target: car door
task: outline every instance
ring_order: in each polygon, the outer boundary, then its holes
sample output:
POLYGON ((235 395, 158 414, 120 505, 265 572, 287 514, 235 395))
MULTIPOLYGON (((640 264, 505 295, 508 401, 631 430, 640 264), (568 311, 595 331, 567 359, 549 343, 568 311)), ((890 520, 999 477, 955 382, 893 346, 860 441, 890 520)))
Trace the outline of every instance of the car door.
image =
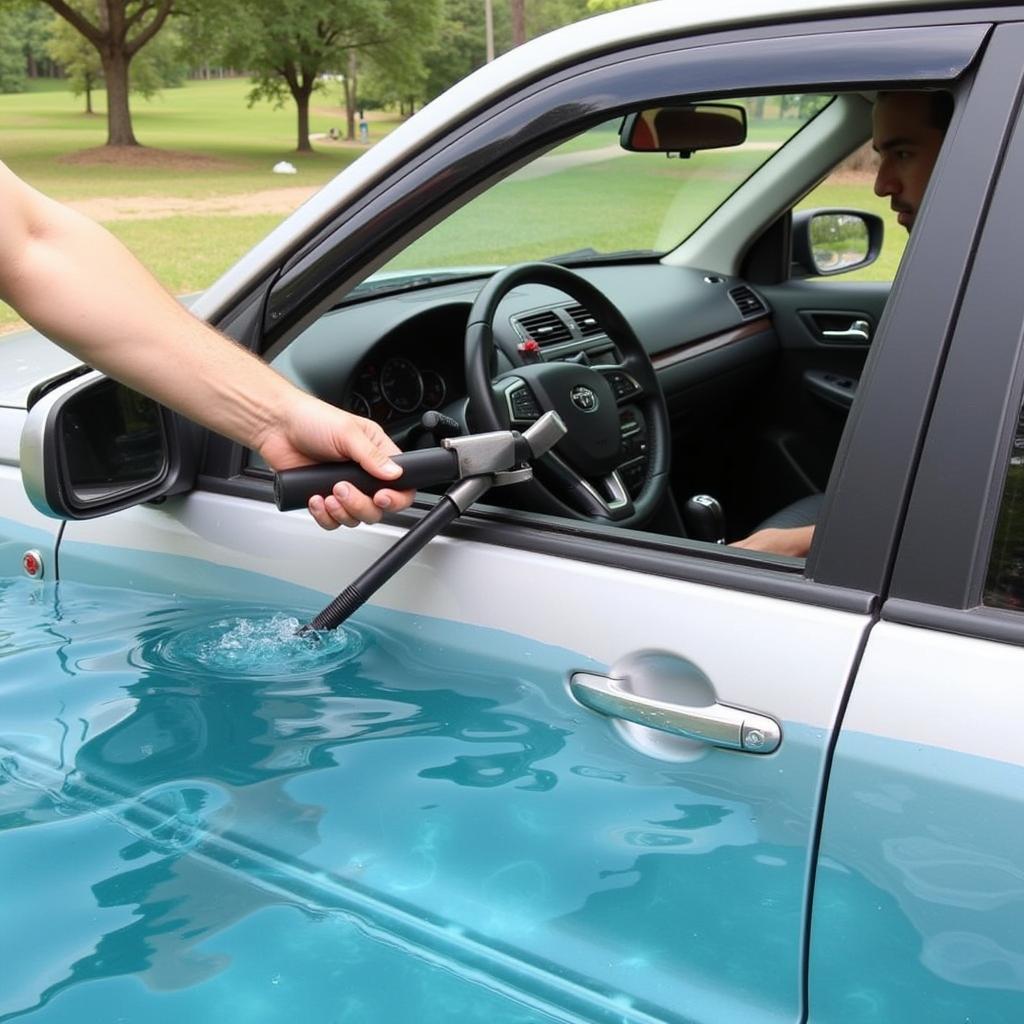
MULTIPOLYGON (((1024 900, 1024 763, 1019 726, 1024 710, 1024 652, 1020 474, 1024 304, 1019 289, 1024 132, 1018 117, 965 292, 924 447, 888 597, 867 643, 840 733, 829 783, 815 886, 810 959, 810 1021, 850 1023, 882 1019, 1017 1021, 1024 1003, 1024 943, 1019 923, 1024 900)), ((990 45, 1018 53, 1023 40, 1020 24, 999 28, 990 45)))
MULTIPOLYGON (((272 905, 357 924, 352 935, 293 920, 264 936, 285 971, 331 974, 363 1019, 799 1020, 803 1012, 809 889, 824 782, 835 728, 888 574, 899 521, 958 294, 957 287, 931 287, 962 278, 1015 90, 1007 86, 1009 56, 1001 50, 980 65, 921 230, 956 238, 931 278, 934 250, 914 244, 904 284, 928 289, 933 301, 906 333, 899 302, 886 314, 857 403, 886 442, 854 432, 834 473, 820 535, 807 566, 703 545, 486 511, 470 516, 425 549, 355 620, 359 643, 338 675, 296 678, 293 690, 190 676, 187 688, 168 684, 165 670, 147 673, 130 714, 63 748, 102 804, 197 777, 216 783, 217 799, 191 823, 199 832, 176 855, 191 868, 210 868, 251 894, 224 909, 175 892, 179 914, 155 921, 149 931, 191 942, 198 926, 216 933, 272 905), (756 728, 736 727, 724 746, 651 729, 652 700, 699 719, 731 707, 756 728), (617 701, 611 715, 585 707, 578 694, 605 678, 617 701), (883 492, 866 488, 867 466, 883 492)), ((594 60, 543 81, 478 118, 381 187, 374 202, 348 212, 329 250, 308 249, 269 296, 268 323, 295 323, 423 216, 438 216, 448 189, 462 188, 561 118, 663 95, 843 82, 941 81, 969 67, 987 28, 901 15, 893 19, 799 24, 675 40, 594 60), (330 256, 337 264, 326 284, 310 268, 330 256)), ((62 578, 268 604, 306 615, 390 546, 423 511, 339 537, 314 530, 303 513, 277 514, 264 481, 239 475, 240 454, 212 445, 205 478, 193 494, 66 527, 60 549, 62 578)), ((243 981, 254 970, 251 950, 218 969, 243 981)), ((148 905, 172 894, 154 886, 148 905)))
POLYGON ((39 337, 23 336, 5 340, 5 352, 12 358, 10 365, 16 368, 0 384, 0 576, 10 579, 25 573, 35 579, 53 578, 55 571, 55 551, 61 523, 40 514, 27 499, 19 471, 20 457, 18 446, 28 398, 38 380, 67 373, 76 364, 71 356, 39 337))

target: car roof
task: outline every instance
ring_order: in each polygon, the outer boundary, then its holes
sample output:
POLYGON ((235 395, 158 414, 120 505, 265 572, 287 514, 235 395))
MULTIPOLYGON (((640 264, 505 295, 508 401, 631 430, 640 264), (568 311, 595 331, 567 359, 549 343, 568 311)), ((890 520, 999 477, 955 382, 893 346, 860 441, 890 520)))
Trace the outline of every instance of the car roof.
MULTIPOLYGON (((783 21, 796 17, 867 14, 922 7, 919 0, 834 0, 830 3, 817 0, 725 0, 699 7, 674 0, 659 0, 588 18, 536 38, 505 53, 461 80, 376 144, 320 190, 215 282, 193 306, 198 315, 212 319, 222 313, 240 291, 258 280, 280 263, 300 238, 307 237, 330 220, 333 214, 420 150, 428 139, 436 138, 500 96, 548 72, 627 45, 674 37, 684 32, 783 21)), ((932 0, 931 7, 986 6, 972 0, 932 0)))

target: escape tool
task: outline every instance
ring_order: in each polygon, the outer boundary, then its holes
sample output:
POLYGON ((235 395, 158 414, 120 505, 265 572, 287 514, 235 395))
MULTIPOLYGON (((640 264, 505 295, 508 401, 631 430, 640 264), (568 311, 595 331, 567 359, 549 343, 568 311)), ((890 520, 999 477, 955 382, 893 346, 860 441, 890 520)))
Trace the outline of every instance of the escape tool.
POLYGON ((393 459, 404 471, 396 481, 383 481, 350 462, 320 464, 277 472, 274 483, 275 502, 281 511, 303 508, 314 494, 329 494, 336 483, 346 482, 370 495, 383 487, 422 488, 453 482, 437 504, 398 541, 298 632, 302 635, 338 627, 433 538, 493 487, 519 483, 532 478, 530 462, 549 451, 568 431, 559 414, 549 410, 524 431, 507 430, 444 438, 438 447, 396 454, 393 459))

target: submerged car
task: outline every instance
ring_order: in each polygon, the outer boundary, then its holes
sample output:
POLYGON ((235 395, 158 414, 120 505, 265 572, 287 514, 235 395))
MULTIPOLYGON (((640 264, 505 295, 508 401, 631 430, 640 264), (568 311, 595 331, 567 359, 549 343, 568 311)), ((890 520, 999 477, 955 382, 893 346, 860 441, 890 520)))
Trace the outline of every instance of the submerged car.
POLYGON ((1019 1021, 1024 1013, 1024 792, 1021 445, 1024 206, 1024 6, 800 2, 777 5, 652 3, 595 18, 526 44, 459 83, 344 171, 195 302, 192 308, 315 395, 382 422, 404 449, 430 451, 455 435, 528 430, 545 412, 559 413, 568 434, 526 474, 493 487, 377 589, 332 647, 295 655, 272 676, 201 668, 207 625, 222 620, 237 652, 252 639, 224 609, 317 609, 449 499, 427 485, 410 510, 339 537, 274 504, 274 477, 251 452, 183 422, 28 333, 0 344, 0 567, 7 625, 0 653, 0 863, 5 864, 3 1019, 116 1021, 218 1017, 239 1020, 717 1022, 1019 1021), (953 120, 897 273, 871 273, 902 230, 822 181, 871 137, 871 107, 880 90, 949 91, 953 120), (806 560, 729 546, 763 525, 815 525, 806 560), (143 617, 129 651, 118 651, 80 626, 105 601, 143 617), (196 603, 186 623, 171 613, 186 596, 196 603))

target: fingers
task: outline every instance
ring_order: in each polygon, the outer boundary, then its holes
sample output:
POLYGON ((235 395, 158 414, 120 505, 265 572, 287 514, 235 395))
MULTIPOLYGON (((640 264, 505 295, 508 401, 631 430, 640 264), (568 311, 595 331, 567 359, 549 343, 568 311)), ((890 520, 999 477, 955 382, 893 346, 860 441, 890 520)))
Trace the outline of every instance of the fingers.
POLYGON ((308 508, 315 521, 324 529, 333 530, 339 526, 354 527, 362 523, 375 523, 380 521, 386 511, 397 511, 408 506, 414 497, 412 491, 379 490, 373 499, 346 483, 338 483, 327 497, 315 496, 310 499, 308 508))
POLYGON ((383 489, 376 492, 373 498, 373 502, 382 512, 387 511, 393 512, 402 510, 411 504, 415 495, 415 491, 409 490, 400 491, 389 489, 383 489))
POLYGON ((380 479, 392 480, 400 476, 402 469, 389 458, 400 451, 388 435, 370 420, 353 417, 359 429, 350 430, 345 439, 345 446, 348 457, 360 464, 361 467, 380 479))
POLYGON ((336 530, 342 523, 334 519, 330 511, 328 511, 325 498, 319 495, 315 495, 308 501, 308 509, 311 515, 320 527, 326 530, 336 530))

